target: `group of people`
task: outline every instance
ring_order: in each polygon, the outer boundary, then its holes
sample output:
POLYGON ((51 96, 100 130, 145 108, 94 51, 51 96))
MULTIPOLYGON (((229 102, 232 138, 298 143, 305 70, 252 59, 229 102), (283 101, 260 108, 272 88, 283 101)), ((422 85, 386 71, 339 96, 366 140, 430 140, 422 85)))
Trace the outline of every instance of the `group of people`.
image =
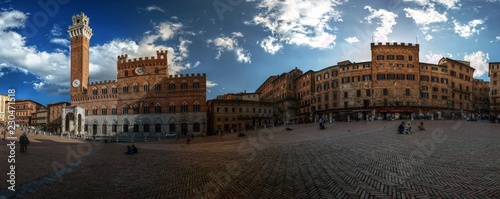
MULTIPOLYGON (((398 126, 398 130, 399 134, 407 134, 405 133, 410 134, 411 132, 411 122, 407 121, 405 125, 405 122, 400 122, 402 123, 398 126)), ((420 124, 418 127, 420 131, 421 131, 425 130, 424 125, 423 121, 422 123, 421 121, 420 124)))
POLYGON ((138 153, 138 151, 136 147, 134 146, 136 145, 130 145, 132 146, 128 145, 127 148, 126 154, 133 154, 138 153))

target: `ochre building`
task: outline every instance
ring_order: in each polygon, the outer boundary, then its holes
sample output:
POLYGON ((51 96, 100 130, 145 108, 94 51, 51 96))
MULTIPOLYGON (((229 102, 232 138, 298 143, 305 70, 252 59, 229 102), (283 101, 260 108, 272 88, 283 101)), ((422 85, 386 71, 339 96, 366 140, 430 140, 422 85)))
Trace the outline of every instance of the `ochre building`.
POLYGON ((45 109, 45 107, 37 102, 30 100, 21 99, 16 101, 15 102, 14 104, 10 104, 10 106, 14 107, 15 113, 14 112, 15 118, 15 124, 19 126, 20 127, 30 127, 35 125, 36 124, 35 115, 36 112, 41 109, 45 109))
POLYGON ((6 95, 0 94, 0 125, 6 125, 8 120, 9 112, 8 107, 8 103, 10 99, 10 97, 6 95))
POLYGON ((48 109, 44 107, 43 107, 39 109, 34 113, 33 120, 34 121, 32 125, 33 126, 37 129, 45 131, 47 130, 48 115, 47 111, 48 109))
POLYGON ((296 68, 284 74, 269 77, 256 91, 260 96, 259 101, 268 102, 272 102, 274 105, 274 123, 279 124, 283 124, 292 119, 297 117, 298 102, 296 94, 297 88, 295 80, 303 74, 302 70, 296 68))
POLYGON ((47 106, 48 110, 47 117, 47 130, 52 133, 59 134, 61 133, 62 119, 62 113, 64 108, 67 107, 71 106, 71 104, 67 102, 57 102, 59 103, 55 103, 49 104, 47 106))
POLYGON ((490 113, 489 93, 490 91, 489 86, 490 82, 478 79, 474 79, 473 84, 473 88, 474 106, 474 110, 476 113, 480 113, 484 114, 486 113, 490 113))
POLYGON ((259 94, 255 93, 238 93, 236 94, 225 94, 207 102, 208 110, 208 116, 209 120, 208 129, 210 135, 216 135, 222 133, 233 133, 245 130, 269 127, 273 125, 273 111, 274 103, 259 101, 259 94))
POLYGON ((131 59, 126 55, 117 56, 117 80, 108 80, 96 82, 89 82, 89 42, 92 35, 92 30, 89 26, 89 18, 82 13, 72 17, 72 24, 68 29, 71 39, 71 86, 70 90, 71 106, 63 108, 62 131, 67 133, 88 135, 127 135, 156 136, 169 133, 201 135, 206 132, 206 74, 188 74, 170 75, 168 71, 167 51, 157 51, 155 56, 131 59))
POLYGON ((489 63, 489 71, 488 75, 490 79, 490 111, 495 114, 500 114, 500 62, 489 63))
POLYGON ((473 74, 475 69, 471 67, 469 62, 443 58, 436 64, 420 62, 419 55, 419 44, 403 43, 371 43, 371 61, 357 62, 346 60, 318 71, 302 73, 299 68, 278 76, 271 76, 255 91, 261 95, 260 101, 271 102, 275 104, 273 111, 277 112, 278 117, 273 118, 274 121, 286 120, 286 122, 299 122, 317 121, 320 117, 327 121, 340 120, 355 120, 423 117, 439 119, 446 118, 459 118, 470 112, 474 111, 477 104, 473 103, 473 74))

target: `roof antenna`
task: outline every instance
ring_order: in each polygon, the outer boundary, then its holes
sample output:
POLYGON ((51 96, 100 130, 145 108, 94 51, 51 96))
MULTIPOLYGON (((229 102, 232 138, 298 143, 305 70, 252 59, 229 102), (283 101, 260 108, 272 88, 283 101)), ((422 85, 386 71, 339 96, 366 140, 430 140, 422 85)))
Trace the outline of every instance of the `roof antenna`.
POLYGON ((416 38, 416 44, 420 43, 418 41, 418 35, 416 38))

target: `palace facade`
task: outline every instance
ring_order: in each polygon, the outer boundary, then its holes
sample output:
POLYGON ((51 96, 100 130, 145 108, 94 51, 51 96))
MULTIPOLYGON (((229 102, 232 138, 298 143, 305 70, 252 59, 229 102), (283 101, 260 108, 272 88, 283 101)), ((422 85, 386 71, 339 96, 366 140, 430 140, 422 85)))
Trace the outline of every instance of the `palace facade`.
POLYGON ((71 106, 71 104, 67 102, 59 102, 57 103, 48 104, 47 106, 48 110, 47 117, 47 129, 48 131, 54 133, 59 134, 61 133, 62 119, 62 112, 65 107, 67 107, 71 106))
POLYGON ((479 113, 490 113, 489 92, 490 92, 489 85, 490 87, 490 82, 479 79, 474 79, 473 86, 473 90, 474 108, 474 112, 479 113))
POLYGON ((500 62, 495 62, 493 63, 489 63, 489 71, 488 75, 490 78, 490 106, 490 110, 491 112, 496 114, 500 114, 500 62))
POLYGON ((130 134, 151 135, 157 135, 169 133, 202 135, 205 131, 206 117, 206 74, 190 74, 170 75, 168 71, 167 51, 157 51, 156 56, 132 59, 125 55, 117 56, 117 80, 108 80, 96 82, 89 82, 89 42, 92 35, 92 30, 89 26, 89 19, 85 14, 81 13, 72 17, 73 24, 68 29, 71 39, 71 86, 70 90, 71 106, 63 107, 62 118, 62 132, 87 135, 126 135, 130 134))
POLYGON ((7 123, 8 119, 8 104, 10 97, 6 95, 2 94, 0 94, 0 125, 5 125, 7 123))
POLYGON ((209 123, 208 126, 208 131, 210 135, 216 135, 220 133, 228 133, 251 129, 262 128, 273 125, 273 115, 274 103, 259 101, 259 94, 255 93, 245 93, 229 94, 222 95, 214 99, 207 101, 209 123))
POLYGON ((37 125, 36 114, 39 110, 44 110, 45 108, 44 106, 37 102, 31 100, 19 99, 21 100, 16 100, 14 104, 10 105, 14 107, 15 113, 15 120, 14 120, 16 125, 19 125, 19 127, 29 127, 37 125))
POLYGON ((278 76, 270 76, 257 90, 261 101, 275 103, 274 111, 280 115, 272 119, 277 123, 281 120, 288 122, 306 122, 315 121, 321 117, 328 121, 339 120, 360 120, 382 118, 399 118, 426 117, 443 118, 460 117, 482 105, 475 103, 473 93, 474 83, 473 74, 475 69, 471 67, 469 62, 447 58, 443 58, 436 64, 420 62, 419 55, 419 44, 403 43, 371 43, 371 61, 355 62, 348 60, 339 62, 335 65, 327 67, 318 71, 309 71, 305 73, 296 68, 289 72, 278 76))

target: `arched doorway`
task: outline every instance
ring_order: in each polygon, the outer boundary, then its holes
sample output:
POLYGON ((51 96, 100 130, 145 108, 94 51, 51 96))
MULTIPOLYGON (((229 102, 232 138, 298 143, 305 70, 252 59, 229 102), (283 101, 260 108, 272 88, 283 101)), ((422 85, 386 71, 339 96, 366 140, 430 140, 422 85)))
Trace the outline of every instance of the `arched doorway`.
POLYGON ((182 135, 187 135, 188 131, 187 124, 186 123, 182 123, 181 126, 181 131, 182 135))
POLYGON ((176 131, 176 125, 172 123, 169 125, 169 132, 171 133, 175 133, 176 131))
POLYGON ((72 113, 68 113, 67 115, 66 113, 65 120, 65 127, 64 131, 67 132, 71 133, 73 133, 71 132, 75 130, 74 126, 75 128, 75 115, 72 113))
POLYGON ((107 133, 107 125, 106 124, 102 124, 102 129, 101 127, 102 132, 101 130, 102 135, 106 135, 107 133))
POLYGON ((123 124, 123 132, 129 132, 129 128, 128 124, 123 124))
POLYGON ((97 134, 97 124, 93 124, 92 129, 92 134, 95 135, 97 134))

